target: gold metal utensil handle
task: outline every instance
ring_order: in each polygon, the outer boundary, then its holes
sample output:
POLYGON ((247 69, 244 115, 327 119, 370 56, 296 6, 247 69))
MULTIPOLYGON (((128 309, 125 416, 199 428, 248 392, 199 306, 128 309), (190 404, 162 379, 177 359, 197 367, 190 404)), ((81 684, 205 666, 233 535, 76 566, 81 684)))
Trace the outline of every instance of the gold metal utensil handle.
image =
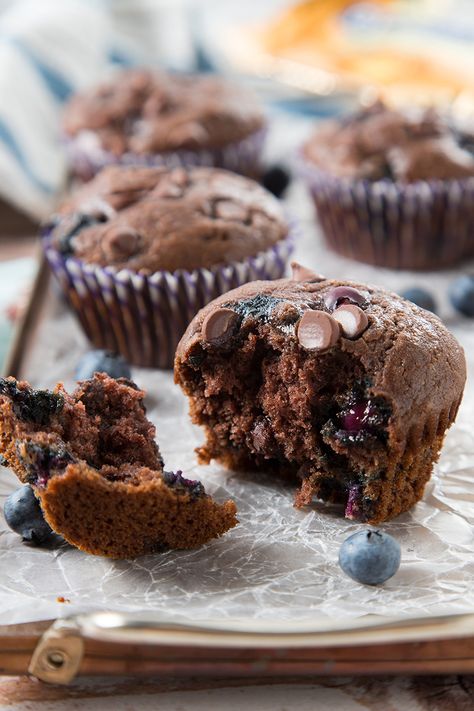
POLYGON ((349 627, 308 629, 308 623, 297 632, 294 625, 274 631, 267 625, 255 629, 257 623, 234 624, 232 629, 214 624, 190 624, 166 623, 158 616, 102 612, 57 621, 39 638, 28 668, 29 673, 43 681, 66 685, 77 675, 99 675, 222 676, 243 678, 337 674, 474 673, 474 615, 469 614, 411 620, 386 620, 382 623, 375 618, 356 622, 349 627))
POLYGON ((73 680, 79 671, 83 657, 84 649, 84 641, 76 622, 73 617, 71 620, 57 620, 41 637, 33 653, 28 669, 29 673, 42 681, 59 684, 67 684, 73 680))

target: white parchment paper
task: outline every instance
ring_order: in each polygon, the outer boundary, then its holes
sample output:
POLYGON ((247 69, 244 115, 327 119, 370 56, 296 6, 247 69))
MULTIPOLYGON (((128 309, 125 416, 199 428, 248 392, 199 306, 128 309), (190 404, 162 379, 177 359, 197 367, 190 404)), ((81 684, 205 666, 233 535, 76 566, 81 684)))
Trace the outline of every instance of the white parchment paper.
MULTIPOLYGON (((449 432, 441 458, 423 500, 412 511, 383 526, 402 545, 402 565, 397 575, 381 587, 362 586, 347 578, 338 567, 337 556, 342 541, 362 525, 342 519, 339 511, 321 504, 301 511, 292 507, 294 487, 257 475, 232 473, 219 466, 200 467, 195 464, 194 447, 202 442, 202 433, 189 422, 186 400, 172 380, 172 373, 134 369, 134 379, 148 391, 148 413, 157 426, 157 438, 168 469, 182 468, 190 478, 200 478, 218 499, 233 498, 237 504, 240 524, 225 536, 196 551, 167 553, 118 562, 84 554, 65 544, 53 550, 28 547, 0 521, 0 625, 58 617, 86 611, 106 610, 161 613, 166 619, 230 621, 239 620, 293 621, 297 624, 351 620, 367 615, 407 617, 474 611, 474 397, 472 378, 474 363, 474 323, 456 316, 447 304, 446 289, 455 272, 418 275, 378 270, 337 257, 323 248, 303 186, 295 185, 289 200, 291 212, 301 218, 303 233, 295 257, 328 276, 366 280, 396 289, 411 285, 426 285, 440 301, 442 317, 466 349, 471 376, 457 422, 449 432), (60 595, 70 602, 56 602, 60 595)), ((74 365, 86 347, 82 334, 64 307, 56 306, 54 314, 44 325, 26 365, 25 375, 37 386, 48 386, 60 379, 72 387, 74 365)), ((0 499, 8 495, 19 483, 5 468, 0 473, 0 499)))

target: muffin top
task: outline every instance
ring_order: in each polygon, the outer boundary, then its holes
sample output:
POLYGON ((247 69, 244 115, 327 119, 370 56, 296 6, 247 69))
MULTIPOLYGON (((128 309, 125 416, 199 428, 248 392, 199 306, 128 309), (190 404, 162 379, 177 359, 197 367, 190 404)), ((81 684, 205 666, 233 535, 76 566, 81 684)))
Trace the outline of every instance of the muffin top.
POLYGON ((63 255, 76 257, 87 263, 150 274, 160 270, 196 269, 243 260, 268 249, 286 236, 288 229, 278 200, 254 181, 223 170, 211 168, 170 169, 160 168, 111 166, 104 169, 90 182, 84 186, 64 204, 46 227, 51 242, 63 255))
POLYGON ((423 180, 461 179, 474 176, 474 135, 461 130, 449 122, 433 109, 412 109, 404 111, 392 109, 380 103, 343 119, 325 122, 310 138, 303 147, 303 154, 310 162, 325 172, 341 178, 365 179, 372 181, 387 179, 408 183, 423 180))
POLYGON ((140 154, 187 149, 191 150, 221 147, 244 138, 264 126, 264 117, 252 93, 225 81, 209 76, 174 75, 143 70, 128 70, 94 89, 74 96, 65 109, 63 124, 66 135, 73 136, 86 132, 95 135, 101 148, 118 156, 126 152, 140 154))
POLYGON ((216 350, 224 353, 240 347, 247 334, 258 329, 272 349, 272 357, 288 348, 295 348, 294 364, 297 362, 296 350, 302 350, 311 357, 337 360, 342 353, 350 355, 366 383, 370 397, 381 397, 390 403, 399 436, 406 433, 423 411, 425 416, 433 415, 433 420, 442 411, 459 403, 466 378, 466 368, 463 350, 438 317, 389 291, 365 284, 324 278, 294 263, 293 278, 249 283, 220 296, 201 310, 189 325, 176 350, 175 375, 178 381, 183 367, 198 368, 205 354, 216 350))

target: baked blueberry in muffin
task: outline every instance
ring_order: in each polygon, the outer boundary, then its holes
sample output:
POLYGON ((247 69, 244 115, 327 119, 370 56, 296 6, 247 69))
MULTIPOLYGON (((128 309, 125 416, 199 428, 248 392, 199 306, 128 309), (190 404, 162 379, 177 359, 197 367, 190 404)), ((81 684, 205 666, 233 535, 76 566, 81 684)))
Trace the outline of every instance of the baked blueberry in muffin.
POLYGON ((156 429, 147 419, 143 402, 145 393, 125 378, 114 379, 105 374, 96 373, 92 379, 80 382, 71 396, 59 384, 54 391, 35 390, 25 381, 18 382, 12 378, 0 379, 0 448, 6 461, 22 482, 30 484, 39 500, 46 523, 70 543, 85 552, 116 558, 134 557, 168 548, 186 549, 196 547, 222 534, 236 524, 235 506, 231 500, 219 505, 207 495, 201 483, 185 479, 181 473, 164 472, 162 459, 154 439, 156 429))
POLYGON ((436 316, 384 289, 357 283, 327 279, 295 264, 293 278, 269 282, 254 282, 227 293, 202 309, 190 324, 178 347, 175 365, 175 378, 189 397, 192 420, 205 427, 206 443, 197 451, 203 464, 214 458, 235 469, 251 468, 285 473, 301 481, 295 505, 309 505, 314 497, 344 505, 346 517, 377 524, 411 508, 420 498, 440 452, 445 432, 455 419, 462 395, 466 374, 464 354, 460 346, 436 316))

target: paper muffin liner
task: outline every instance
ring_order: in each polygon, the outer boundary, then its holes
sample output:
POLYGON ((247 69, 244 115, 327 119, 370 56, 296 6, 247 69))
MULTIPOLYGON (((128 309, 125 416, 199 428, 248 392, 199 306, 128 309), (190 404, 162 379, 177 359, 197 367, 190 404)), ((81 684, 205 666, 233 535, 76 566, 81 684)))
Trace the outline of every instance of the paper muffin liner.
POLYGON ((48 262, 65 295, 88 338, 95 347, 121 353, 132 365, 160 368, 172 368, 176 347, 188 324, 200 309, 219 295, 250 281, 279 279, 284 275, 288 260, 293 250, 295 234, 291 229, 288 236, 267 250, 245 260, 207 269, 159 271, 151 275, 145 275, 126 269, 118 271, 112 268, 88 264, 74 257, 65 257, 53 247, 49 236, 43 237, 43 244, 48 262))
POLYGON ((182 150, 142 155, 131 152, 126 152, 119 156, 107 151, 102 148, 96 135, 91 131, 83 131, 76 137, 64 137, 64 143, 69 163, 74 176, 85 182, 95 176, 103 167, 116 164, 130 166, 134 165, 143 166, 153 166, 173 168, 178 167, 190 167, 194 166, 223 168, 236 173, 250 177, 259 177, 261 170, 261 157, 265 138, 267 131, 265 127, 240 140, 231 142, 221 148, 193 150, 182 150))
POLYGON ((327 244, 335 251, 343 256, 374 265, 398 269, 428 270, 447 267, 474 255, 474 178, 415 182, 408 185, 388 180, 370 181, 337 178, 321 171, 304 159, 300 159, 298 167, 310 190, 327 244))

